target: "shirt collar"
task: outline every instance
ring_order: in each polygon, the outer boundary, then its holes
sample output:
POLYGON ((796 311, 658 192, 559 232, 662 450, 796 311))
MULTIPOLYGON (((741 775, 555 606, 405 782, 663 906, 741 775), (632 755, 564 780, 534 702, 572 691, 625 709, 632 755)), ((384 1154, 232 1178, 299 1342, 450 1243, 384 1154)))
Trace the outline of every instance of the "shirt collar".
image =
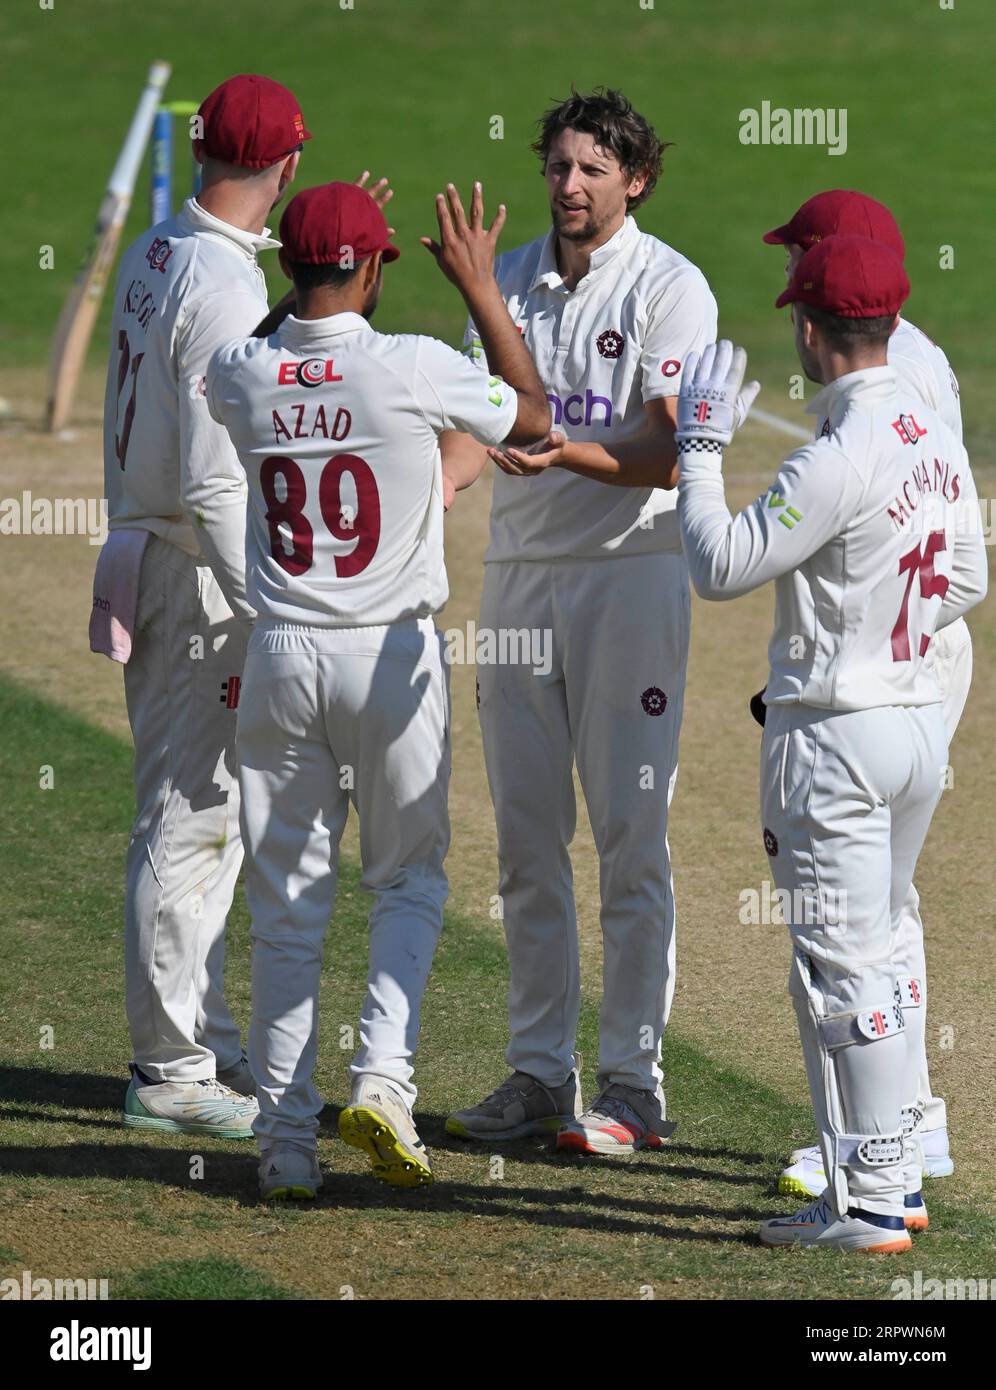
MULTIPOLYGON (((639 230, 633 216, 627 215, 619 229, 604 243, 591 253, 588 271, 581 284, 593 273, 628 249, 638 234, 639 230)), ((529 292, 542 285, 552 288, 563 287, 563 276, 557 265, 556 254, 556 231, 552 226, 542 244, 535 274, 529 288, 529 292)))
POLYGON ((837 427, 852 399, 861 398, 862 404, 871 405, 877 401, 886 399, 895 393, 897 378, 896 372, 888 366, 879 366, 859 370, 842 375, 821 390, 806 408, 806 413, 824 419, 829 418, 832 429, 837 427))
POLYGON ((271 237, 269 228, 264 228, 262 234, 256 234, 239 228, 214 216, 203 208, 193 196, 184 202, 179 218, 196 231, 210 233, 229 242, 248 258, 254 261, 259 250, 280 248, 281 243, 271 237))
POLYGON ((351 311, 346 311, 317 319, 303 320, 289 314, 279 327, 278 334, 281 345, 291 348, 298 346, 311 347, 317 342, 364 330, 373 331, 364 316, 351 311))

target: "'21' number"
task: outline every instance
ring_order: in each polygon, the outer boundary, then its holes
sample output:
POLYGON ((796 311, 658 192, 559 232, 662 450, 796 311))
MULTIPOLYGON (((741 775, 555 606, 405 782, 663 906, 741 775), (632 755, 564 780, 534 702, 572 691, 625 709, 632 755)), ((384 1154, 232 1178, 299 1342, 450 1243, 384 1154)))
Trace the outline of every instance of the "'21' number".
MULTIPOLYGON (((919 545, 903 556, 899 563, 899 574, 907 573, 907 579, 900 612, 891 637, 893 661, 906 661, 911 659, 911 648, 909 630, 909 607, 911 590, 915 579, 918 574, 921 598, 944 597, 950 583, 946 576, 934 574, 934 555, 946 549, 946 538, 943 530, 934 530, 928 535, 922 551, 919 545)), ((928 649, 930 637, 922 634, 919 643, 919 654, 922 658, 928 649)))
POLYGON ((118 336, 119 358, 117 381, 117 398, 119 411, 121 394, 130 372, 131 378, 131 388, 125 411, 120 435, 115 434, 115 451, 121 470, 125 469, 125 460, 136 407, 136 397, 138 372, 144 357, 144 352, 131 356, 127 332, 121 329, 118 336))
MULTIPOLYGON (((335 574, 342 578, 356 576, 370 564, 379 543, 381 527, 381 505, 375 477, 367 462, 355 454, 342 454, 330 459, 323 469, 319 480, 318 495, 321 515, 330 533, 338 540, 356 542, 351 553, 334 555, 335 574), (346 472, 353 478, 357 499, 355 515, 347 515, 341 500, 341 482, 346 472)), ((269 527, 271 555, 289 575, 301 576, 313 565, 313 530, 303 511, 306 498, 306 482, 300 466, 292 459, 277 456, 265 459, 260 470, 260 485, 267 507, 266 519, 269 527), (275 483, 277 477, 282 478, 286 492, 284 500, 278 499, 275 483), (288 555, 286 547, 289 537, 292 548, 288 555)))

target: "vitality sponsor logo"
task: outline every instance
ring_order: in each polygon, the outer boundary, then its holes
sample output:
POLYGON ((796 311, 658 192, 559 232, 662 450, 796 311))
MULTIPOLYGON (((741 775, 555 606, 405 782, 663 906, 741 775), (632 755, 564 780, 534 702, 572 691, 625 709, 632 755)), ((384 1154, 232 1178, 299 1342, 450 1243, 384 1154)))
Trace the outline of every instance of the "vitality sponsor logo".
POLYGON ((677 376, 681 369, 681 361, 677 359, 665 359, 661 365, 661 373, 664 377, 669 379, 677 376))
POLYGON ((573 394, 564 399, 554 393, 547 392, 547 398, 551 406, 554 426, 564 422, 570 425, 589 427, 596 423, 608 428, 612 421, 612 402, 606 398, 595 394, 587 388, 584 394, 573 394), (601 412, 601 418, 596 419, 596 411, 601 412))
POLYGON ((802 515, 793 507, 788 504, 785 498, 772 488, 768 495, 767 509, 783 509, 777 519, 787 529, 792 530, 803 519, 802 515))
POLYGON ((280 363, 278 369, 278 385, 295 385, 311 388, 327 383, 343 381, 342 375, 335 373, 333 360, 316 358, 293 362, 285 361, 280 363))

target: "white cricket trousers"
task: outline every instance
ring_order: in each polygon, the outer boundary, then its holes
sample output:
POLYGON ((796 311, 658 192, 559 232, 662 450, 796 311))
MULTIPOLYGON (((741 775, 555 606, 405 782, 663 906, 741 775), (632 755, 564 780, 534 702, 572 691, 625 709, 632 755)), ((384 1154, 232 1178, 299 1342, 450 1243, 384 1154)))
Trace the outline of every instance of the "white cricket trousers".
POLYGON ((902 1215, 909 1153, 886 1166, 837 1162, 833 1136, 897 1136, 903 1131, 903 1109, 915 1104, 920 1060, 900 1019, 911 1010, 897 1008, 897 989, 904 975, 904 909, 917 860, 939 797, 948 744, 941 704, 835 712, 795 704, 768 706, 761 751, 761 810, 766 851, 777 887, 791 893, 791 934, 796 955, 789 988, 796 1008, 814 1108, 822 1134, 832 1140, 822 1145, 832 1195, 838 1173, 844 1172, 838 1192, 849 1204, 886 1215, 902 1215), (877 1037, 861 1033, 857 1016, 871 1011, 884 1020, 877 1037))
POLYGON ((358 814, 363 887, 376 896, 371 913, 368 982, 351 1076, 371 1074, 391 1080, 411 1105, 417 1093, 412 1078, 422 998, 439 934, 448 888, 443 865, 450 838, 447 801, 450 766, 449 672, 441 638, 429 617, 376 627, 335 629, 257 622, 249 647, 239 711, 238 746, 247 893, 252 922, 252 1013, 248 1061, 258 1088, 260 1114, 253 1127, 261 1145, 285 1140, 313 1143, 322 1102, 312 1080, 317 1052, 318 1005, 324 938, 334 907, 339 847, 351 800, 358 814))
POLYGON ((143 556, 132 654, 123 671, 133 743, 137 811, 128 851, 125 909, 126 1008, 135 1062, 154 1081, 194 1081, 236 1065, 241 1057, 241 1037, 223 998, 225 925, 242 859, 235 757, 236 708, 249 624, 234 617, 209 567, 155 535, 150 537, 143 556))
MULTIPOLYGON (((922 921, 919 910, 919 897, 915 886, 911 884, 903 912, 902 941, 905 972, 923 982, 923 1008, 907 1012, 908 1044, 916 1049, 919 1057, 918 1103, 924 1115, 922 1128, 926 1130, 947 1129, 946 1107, 943 1099, 933 1094, 929 1074, 926 1046, 927 972, 922 921)), ((931 643, 934 672, 942 694, 942 709, 949 740, 953 739, 967 700, 972 676, 972 647, 969 629, 964 619, 960 619, 935 633, 931 643)))
POLYGON ((579 946, 569 847, 577 827, 573 769, 576 762, 599 857, 603 964, 598 1086, 616 1082, 656 1092, 662 1080, 659 1052, 675 984, 675 909, 667 833, 668 810, 676 775, 690 626, 688 569, 680 552, 592 560, 487 563, 479 627, 496 633, 496 651, 516 649, 506 635, 514 631, 534 633, 533 641, 518 643, 520 653, 547 651, 547 663, 522 659, 478 666, 482 738, 498 833, 499 885, 510 967, 508 1065, 552 1087, 564 1083, 573 1063, 580 998, 579 946))

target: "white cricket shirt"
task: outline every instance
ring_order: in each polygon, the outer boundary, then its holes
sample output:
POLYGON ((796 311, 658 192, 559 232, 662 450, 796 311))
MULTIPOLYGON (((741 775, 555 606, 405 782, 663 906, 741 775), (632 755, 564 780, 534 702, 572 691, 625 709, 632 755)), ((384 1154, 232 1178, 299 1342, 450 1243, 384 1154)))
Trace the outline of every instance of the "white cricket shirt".
POLYGON ((925 657, 934 631, 951 623, 986 594, 987 566, 975 485, 963 445, 889 366, 848 373, 823 389, 807 409, 818 418, 829 417, 830 433, 797 450, 783 463, 769 491, 732 520, 724 498, 720 454, 694 448, 683 450, 678 491, 682 539, 696 591, 708 598, 733 598, 774 579, 777 599, 765 704, 799 703, 838 710, 936 703, 942 696, 925 657))
MULTIPOLYGON (((958 440, 963 440, 963 432, 958 381, 945 354, 923 331, 901 317, 899 323, 889 340, 887 352, 888 364, 896 373, 901 385, 911 388, 921 400, 939 415, 942 421, 958 440)), ((820 433, 827 433, 830 427, 825 417, 821 422, 820 433)))
POLYGON ((124 253, 116 281, 104 415, 104 468, 110 527, 147 529, 210 564, 230 606, 241 616, 252 616, 246 597, 244 556, 246 480, 226 431, 210 418, 204 396, 204 377, 209 359, 220 345, 251 332, 267 312, 266 284, 255 253, 281 244, 267 236, 245 232, 210 215, 191 197, 177 216, 145 232, 124 253))
MULTIPOLYGON (((572 291, 567 289, 556 262, 556 232, 497 257, 495 274, 511 315, 533 357, 551 403, 552 425, 570 440, 612 445, 638 436, 646 428, 645 401, 678 395, 682 366, 689 350, 700 350, 717 336, 717 305, 704 276, 690 261, 655 237, 642 232, 629 215, 617 233, 592 253, 589 270, 572 291)), ((681 551, 674 490, 611 486, 552 467, 534 478, 514 477, 495 471, 490 536, 484 561, 545 560, 681 551)), ((465 350, 484 367, 484 356, 474 324, 468 324, 465 350)))
POLYGON ((485 375, 452 348, 427 336, 377 334, 362 316, 347 312, 314 321, 288 316, 274 336, 230 343, 214 356, 207 374, 207 404, 214 418, 227 428, 249 481, 249 510, 246 546, 250 598, 262 619, 325 627, 373 626, 433 613, 446 603, 448 588, 443 555, 442 473, 438 437, 443 430, 462 431, 491 446, 505 441, 518 415, 516 393, 502 379, 485 375))

